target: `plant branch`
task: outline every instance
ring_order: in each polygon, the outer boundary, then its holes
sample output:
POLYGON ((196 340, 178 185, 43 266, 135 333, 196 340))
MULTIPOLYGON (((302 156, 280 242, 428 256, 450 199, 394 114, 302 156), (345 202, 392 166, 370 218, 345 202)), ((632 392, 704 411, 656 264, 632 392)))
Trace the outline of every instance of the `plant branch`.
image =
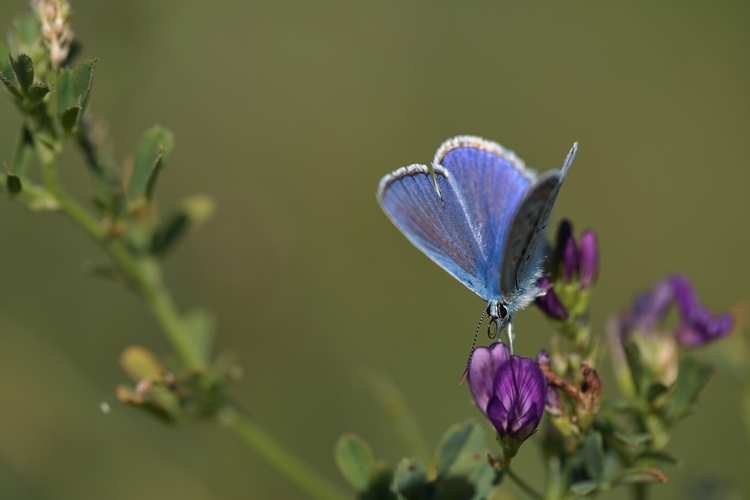
POLYGON ((510 467, 506 467, 504 470, 513 481, 528 495, 532 498, 536 500, 543 500, 544 498, 542 494, 538 492, 522 479, 513 472, 510 467))
POLYGON ((304 493, 317 500, 345 500, 350 499, 347 495, 305 463, 299 460, 279 444, 255 422, 235 408, 230 407, 222 411, 219 421, 236 434, 258 454, 280 472, 304 493))

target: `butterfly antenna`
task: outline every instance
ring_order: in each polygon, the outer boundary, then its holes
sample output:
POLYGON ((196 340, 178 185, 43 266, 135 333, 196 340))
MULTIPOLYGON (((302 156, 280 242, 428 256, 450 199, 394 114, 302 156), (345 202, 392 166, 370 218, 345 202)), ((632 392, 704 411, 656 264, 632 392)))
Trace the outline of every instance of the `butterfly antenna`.
POLYGON ((473 355, 475 348, 479 330, 483 322, 484 317, 486 312, 486 310, 481 313, 479 322, 477 326, 473 340, 469 358, 468 359, 466 368, 464 373, 458 385, 461 386, 468 375, 469 368, 473 355))

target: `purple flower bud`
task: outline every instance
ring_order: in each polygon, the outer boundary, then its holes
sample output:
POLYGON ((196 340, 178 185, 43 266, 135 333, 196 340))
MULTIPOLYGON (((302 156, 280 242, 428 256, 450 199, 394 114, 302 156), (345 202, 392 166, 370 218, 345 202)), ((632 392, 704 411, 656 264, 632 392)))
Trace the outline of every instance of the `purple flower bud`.
POLYGON ((556 389, 552 386, 548 385, 546 389, 545 398, 545 410, 554 415, 561 415, 561 407, 559 395, 556 389))
POLYGON ((702 306, 693 287, 686 277, 679 275, 675 275, 665 280, 671 285, 675 301, 679 310, 682 322, 675 332, 675 338, 681 345, 689 347, 699 347, 712 340, 722 337, 731 331, 734 326, 734 319, 731 314, 725 313, 714 317, 709 309, 702 306))
POLYGON ((537 364, 542 365, 549 365, 550 363, 550 358, 549 353, 547 350, 543 349, 541 350, 540 350, 536 357, 536 360, 537 364))
POLYGON ((599 256, 598 245, 596 235, 592 230, 586 230, 581 234, 580 249, 581 273, 581 284, 584 289, 589 287, 594 281, 598 273, 599 263, 599 256))
POLYGON ((543 416, 546 394, 547 380, 539 366, 534 360, 514 355, 499 366, 493 382, 494 392, 487 406, 487 416, 497 430, 504 447, 514 447, 508 443, 512 441, 516 447, 535 432, 543 416))
POLYGON ((572 224, 568 219, 563 219, 559 224, 556 238, 555 257, 558 263, 562 263, 564 256, 564 251, 569 240, 573 238, 573 231, 572 224))
POLYGON ((469 386, 476 403, 483 413, 487 416, 487 405, 494 392, 493 382, 499 366, 511 356, 508 347, 501 342, 497 342, 489 347, 478 347, 472 352, 468 370, 468 380, 469 386))
POLYGON ((562 250, 562 263, 564 279, 566 283, 570 283, 578 276, 580 269, 579 249, 573 236, 571 235, 567 240, 562 250))
POLYGON ((568 318, 568 312, 565 308, 552 288, 552 284, 548 276, 544 276, 540 280, 538 284, 539 288, 547 291, 545 294, 535 298, 535 303, 546 315, 555 320, 563 320, 568 318))

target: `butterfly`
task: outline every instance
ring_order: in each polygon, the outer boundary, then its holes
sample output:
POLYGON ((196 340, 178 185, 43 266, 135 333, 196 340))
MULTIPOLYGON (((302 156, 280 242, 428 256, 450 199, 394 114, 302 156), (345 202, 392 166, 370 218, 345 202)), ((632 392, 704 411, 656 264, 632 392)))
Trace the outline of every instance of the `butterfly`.
POLYGON ((489 317, 488 332, 492 336, 508 327, 508 338, 512 349, 512 315, 529 305, 535 297, 546 292, 538 286, 549 247, 543 235, 560 188, 577 150, 577 142, 573 146, 560 170, 551 170, 539 176, 525 166, 523 161, 497 143, 472 136, 458 136, 443 143, 435 154, 431 171, 426 165, 416 164, 401 168, 382 178, 377 194, 382 209, 399 230, 419 249, 440 266, 487 302, 486 313, 489 317))

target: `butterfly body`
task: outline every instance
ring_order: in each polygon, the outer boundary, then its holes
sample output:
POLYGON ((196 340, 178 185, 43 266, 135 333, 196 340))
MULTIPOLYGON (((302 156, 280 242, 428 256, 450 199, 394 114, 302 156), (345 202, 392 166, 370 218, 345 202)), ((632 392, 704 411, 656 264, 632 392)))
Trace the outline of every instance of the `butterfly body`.
POLYGON ((419 249, 458 280, 486 301, 490 321, 501 330, 510 320, 514 312, 527 306, 541 291, 537 285, 547 251, 543 233, 562 182, 575 154, 577 144, 573 146, 561 170, 552 170, 539 177, 511 152, 496 143, 472 136, 459 136, 445 142, 438 150, 433 161, 432 172, 427 166, 417 164, 398 169, 381 180, 377 196, 383 210, 402 233, 419 249))

